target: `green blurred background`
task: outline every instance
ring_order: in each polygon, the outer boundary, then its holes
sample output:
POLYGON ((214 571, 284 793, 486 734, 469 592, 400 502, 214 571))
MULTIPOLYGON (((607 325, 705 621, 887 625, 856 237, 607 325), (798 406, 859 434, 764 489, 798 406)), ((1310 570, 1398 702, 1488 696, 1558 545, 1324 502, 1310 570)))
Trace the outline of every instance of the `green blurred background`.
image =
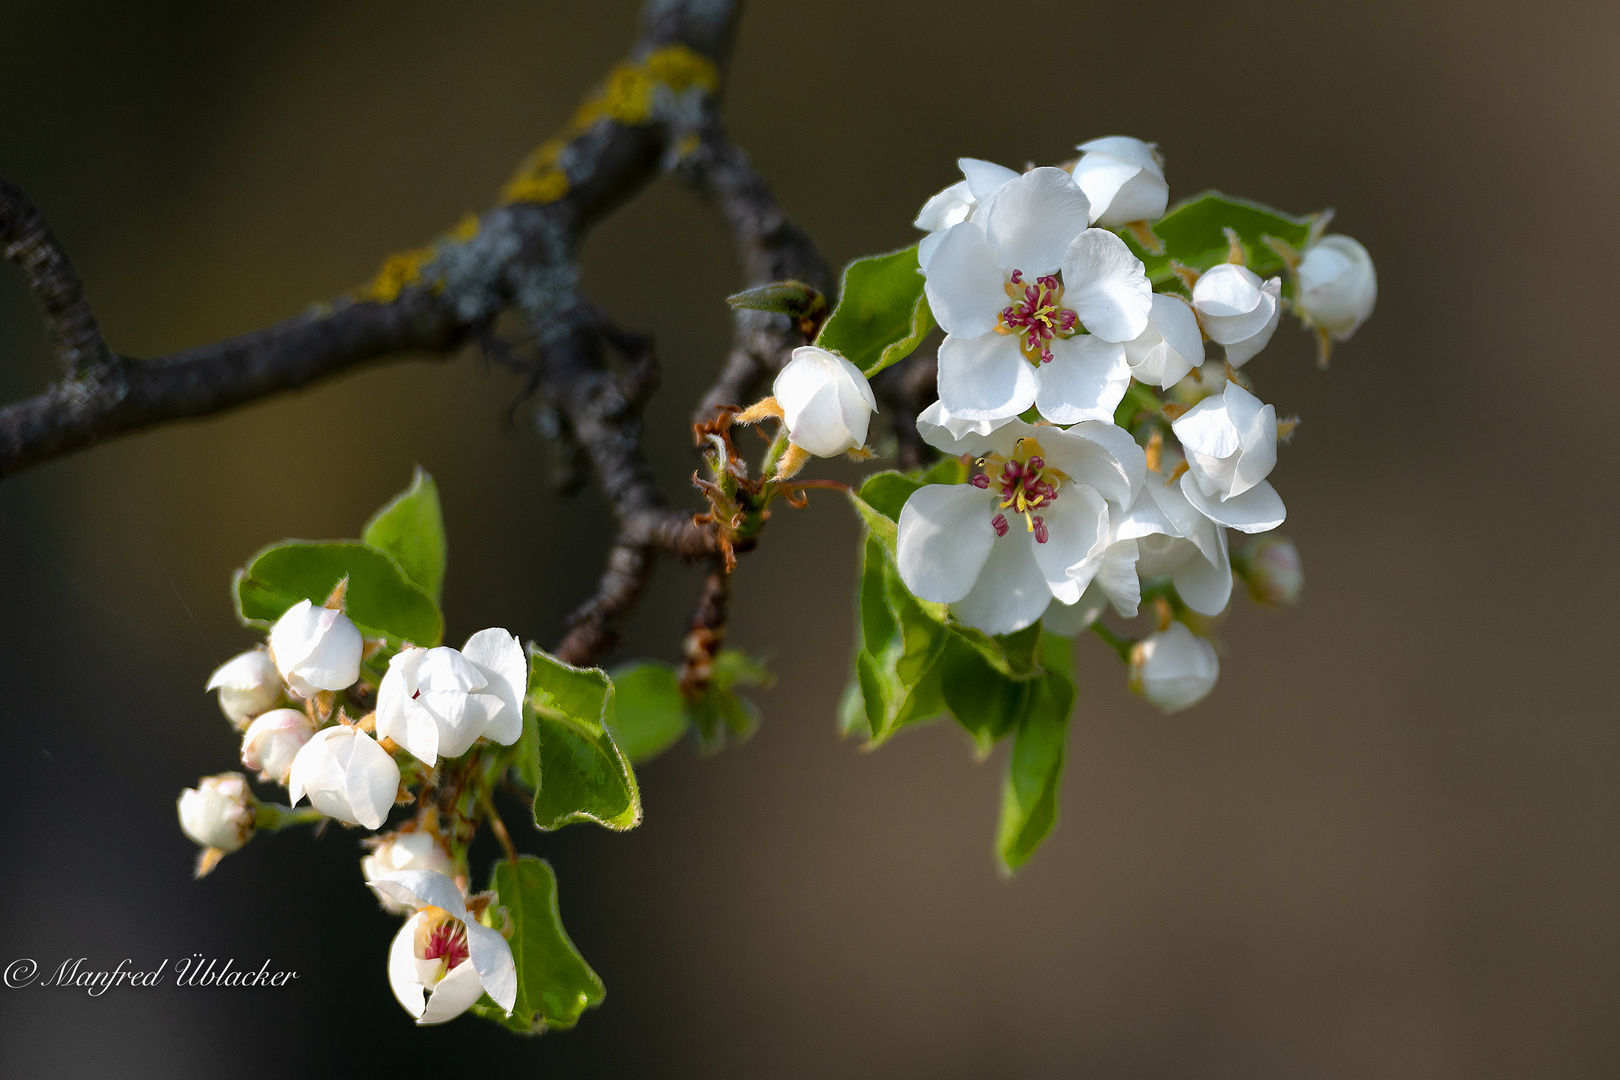
MULTIPOLYGON (((215 663, 249 644, 227 601, 230 570, 281 536, 346 537, 422 463, 438 477, 450 526, 449 638, 495 624, 548 644, 598 573, 609 518, 599 496, 557 497, 544 445, 503 421, 519 381, 477 358, 397 363, 218 417, 120 440, 0 483, 1 862, 8 891, 0 958, 148 964, 197 952, 299 971, 289 990, 0 990, 0 1073, 14 1077, 350 1075, 387 1069, 571 1076, 818 1077, 1587 1077, 1620 1072, 1620 793, 1615 671, 1614 325, 1616 8, 1613 4, 918 3, 758 3, 744 15, 728 99, 730 127, 833 263, 913 241, 909 220, 965 153, 1017 165, 1063 159, 1080 139, 1122 132, 1161 142, 1174 197, 1212 186, 1302 212, 1332 204, 1379 264, 1379 311, 1323 374, 1293 322, 1249 369, 1265 399, 1305 420, 1275 475, 1308 570, 1305 605, 1280 616, 1234 601, 1219 688, 1197 709, 1166 719, 1126 693, 1117 661, 1086 639, 1059 827, 1023 874, 1002 882, 990 857, 1002 757, 975 766, 963 734, 940 724, 866 755, 833 731, 847 655, 858 526, 834 497, 779 515, 737 576, 733 643, 772 656, 780 677, 754 741, 705 759, 682 746, 642 770, 647 822, 626 836, 579 826, 519 843, 555 862, 566 924, 610 993, 575 1031, 524 1041, 471 1018, 417 1032, 386 989, 383 952, 395 926, 361 888, 353 833, 264 836, 198 884, 172 809, 178 789, 235 762, 236 741, 201 686, 215 663)), ((0 173, 31 192, 76 260, 113 348, 149 356, 261 326, 368 279, 386 252, 414 246, 479 207, 633 39, 635 3, 11 3, 5 4, 0 173)), ((666 376, 648 423, 655 470, 680 498, 693 463, 684 419, 729 342, 730 243, 710 209, 664 180, 595 232, 584 248, 586 287, 627 326, 658 335, 666 376)), ((0 272, 0 391, 9 400, 37 391, 52 369, 33 301, 13 268, 0 272)), ((666 565, 618 656, 675 656, 697 577, 666 565)))

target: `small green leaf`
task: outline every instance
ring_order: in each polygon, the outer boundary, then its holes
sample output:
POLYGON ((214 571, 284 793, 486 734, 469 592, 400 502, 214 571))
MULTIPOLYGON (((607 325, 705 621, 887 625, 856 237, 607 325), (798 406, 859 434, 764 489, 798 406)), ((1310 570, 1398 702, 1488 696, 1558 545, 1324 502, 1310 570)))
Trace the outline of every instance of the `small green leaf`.
POLYGON ((707 691, 701 698, 687 706, 687 714, 703 749, 713 751, 724 744, 727 734, 739 742, 750 738, 760 723, 760 712, 753 703, 735 692, 738 685, 768 687, 774 684, 774 676, 764 664, 735 649, 724 649, 713 659, 707 691))
POLYGON ((436 601, 440 600, 447 561, 447 545, 440 502, 434 479, 418 465, 415 471, 411 485, 379 510, 367 523, 362 532, 363 542, 394 557, 411 580, 436 601))
POLYGON ((861 517, 870 534, 880 542, 886 550, 892 554, 897 546, 897 525, 895 519, 891 518, 856 493, 850 491, 849 496, 852 505, 861 517))
POLYGON ((957 622, 953 619, 948 623, 952 633, 981 654, 994 670, 1015 680, 1035 678, 1040 672, 1035 655, 1035 645, 1039 638, 1039 623, 1013 635, 993 637, 973 627, 957 622))
POLYGON ((996 741, 1019 723, 1031 698, 1036 680, 1014 680, 992 666, 984 652, 954 633, 949 635, 942 651, 940 679, 944 702, 957 722, 972 735, 981 753, 988 753, 996 741))
POLYGON ((919 271, 917 249, 916 245, 895 252, 855 260, 845 270, 839 303, 821 330, 815 344, 841 354, 869 377, 910 354, 935 324, 924 294, 924 280, 919 271))
POLYGON ((658 755, 678 741, 688 728, 690 721, 680 689, 678 672, 672 666, 656 661, 643 661, 618 667, 610 673, 614 688, 612 711, 608 724, 619 747, 634 765, 658 755))
MULTIPOLYGON (((517 994, 510 1018, 485 995, 473 1008, 476 1013, 522 1033, 538 1033, 547 1029, 573 1028, 585 1009, 601 1004, 606 994, 602 982, 576 949, 561 923, 555 876, 548 862, 526 855, 516 863, 503 860, 495 865, 490 888, 496 893, 495 906, 504 908, 512 930, 510 942, 517 978, 517 994)), ((498 917, 490 921, 498 928, 502 925, 498 917)))
POLYGON ((864 553, 858 600, 860 627, 860 648, 869 653, 880 653, 886 648, 900 627, 890 607, 887 564, 888 560, 881 541, 869 535, 863 545, 864 553))
POLYGON ((1234 228, 1244 246, 1249 268, 1264 278, 1282 272, 1282 260, 1262 239, 1269 234, 1297 248, 1304 247, 1313 218, 1290 215, 1251 201, 1233 198, 1211 190, 1179 203, 1151 227, 1166 250, 1161 256, 1145 252, 1128 231, 1121 234, 1143 262, 1150 279, 1156 286, 1176 279, 1170 261, 1174 260, 1201 271, 1228 260, 1229 244, 1223 229, 1234 228))
POLYGON ((1063 769, 1065 761, 1067 732, 1076 690, 1069 674, 1072 669, 1072 643, 1058 635, 1044 635, 1041 648, 1046 674, 1033 684, 1034 693, 1019 723, 1005 784, 996 852, 1008 873, 1021 867, 1050 832, 1056 821, 1063 769))
POLYGON ((921 485, 935 484, 953 485, 967 482, 970 469, 961 457, 948 456, 936 463, 917 479, 921 485))
POLYGON ((426 647, 439 645, 444 627, 437 605, 405 572, 391 556, 359 541, 290 541, 262 549, 234 578, 233 591, 239 617, 246 624, 267 629, 290 607, 306 599, 320 605, 343 577, 349 578, 344 610, 365 635, 426 647))
POLYGON ((634 771, 606 725, 614 687, 602 670, 576 668, 531 645, 531 674, 525 712, 525 736, 520 742, 517 766, 521 778, 535 788, 534 819, 537 827, 548 832, 574 822, 591 821, 617 831, 632 828, 641 821, 642 807, 634 771))
POLYGON ((859 490, 860 498, 890 521, 897 522, 905 502, 924 483, 896 471, 888 470, 871 475, 862 484, 859 490))
POLYGON ((802 282, 790 279, 752 288, 727 297, 727 303, 734 308, 769 311, 783 314, 802 319, 816 319, 825 314, 827 305, 826 297, 818 290, 802 282))

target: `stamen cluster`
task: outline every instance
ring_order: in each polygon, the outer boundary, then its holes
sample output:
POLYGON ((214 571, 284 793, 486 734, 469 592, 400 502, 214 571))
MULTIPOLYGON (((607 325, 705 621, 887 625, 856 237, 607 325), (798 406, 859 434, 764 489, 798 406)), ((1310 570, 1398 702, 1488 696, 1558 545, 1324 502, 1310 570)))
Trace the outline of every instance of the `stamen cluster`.
POLYGON ((1016 301, 1001 311, 998 330, 1019 336, 1021 351, 1031 363, 1038 365, 1052 362, 1053 356, 1048 343, 1054 338, 1068 338, 1078 331, 1079 319, 1075 312, 1062 307, 1063 286, 1055 275, 1042 275, 1032 285, 1024 281, 1022 270, 1014 270, 1005 288, 1009 297, 1016 301))

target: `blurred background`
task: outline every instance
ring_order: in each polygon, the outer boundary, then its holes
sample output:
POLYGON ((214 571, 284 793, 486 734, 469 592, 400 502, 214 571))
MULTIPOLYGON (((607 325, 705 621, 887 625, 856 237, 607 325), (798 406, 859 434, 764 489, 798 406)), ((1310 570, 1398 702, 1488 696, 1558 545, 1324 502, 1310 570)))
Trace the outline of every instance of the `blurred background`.
MULTIPOLYGON (((1213 186, 1302 213, 1330 205, 1378 261, 1380 308, 1325 374, 1291 319, 1249 370, 1264 398, 1305 421, 1276 472, 1308 573, 1304 606, 1279 615, 1234 599, 1219 688, 1197 709, 1167 718, 1129 695, 1114 657, 1086 638, 1059 827, 1021 876, 999 880, 991 854, 1004 750, 977 766, 957 728, 935 724, 868 755, 834 733, 850 638, 857 524, 836 497, 779 516, 737 574, 732 643, 771 656, 780 676, 756 739, 707 758, 681 746, 640 771, 648 818, 626 836, 582 826, 518 841, 558 867, 565 924, 610 991, 575 1031, 524 1041, 473 1018, 418 1032, 387 991, 383 953, 396 925, 361 888, 354 833, 265 835, 200 883, 173 814, 178 790, 236 762, 236 739, 201 686, 216 663, 251 644, 229 607, 229 573, 267 541, 348 536, 422 464, 438 477, 450 527, 449 639, 495 624, 548 644, 597 576, 609 520, 599 496, 557 497, 541 442, 504 422, 519 383, 477 357, 396 363, 214 418, 130 437, 0 482, 0 816, 6 904, 0 959, 149 965, 198 953, 299 972, 288 990, 0 990, 0 1072, 7 1076, 309 1076, 483 1068, 547 1076, 858 1077, 1587 1077, 1620 1073, 1620 713, 1615 704, 1614 445, 1614 273, 1618 7, 1594 3, 1125 4, 859 3, 757 3, 744 17, 729 90, 729 125, 833 264, 914 241, 909 220, 965 153, 1016 165, 1063 160, 1079 140, 1123 132, 1160 142, 1175 198, 1213 186)), ((77 262, 112 347, 150 356, 262 326, 368 279, 386 252, 415 246, 491 200, 520 155, 557 126, 634 37, 636 3, 64 3, 8 3, 0 172, 32 194, 77 262)), ((685 418, 728 343, 729 241, 713 212, 665 180, 597 230, 584 248, 586 287, 629 327, 658 335, 666 382, 648 417, 654 465, 680 498, 692 466, 685 418)), ((0 272, 0 395, 34 394, 53 372, 32 298, 12 267, 0 272)), ((667 563, 617 657, 675 656, 697 577, 667 563)))

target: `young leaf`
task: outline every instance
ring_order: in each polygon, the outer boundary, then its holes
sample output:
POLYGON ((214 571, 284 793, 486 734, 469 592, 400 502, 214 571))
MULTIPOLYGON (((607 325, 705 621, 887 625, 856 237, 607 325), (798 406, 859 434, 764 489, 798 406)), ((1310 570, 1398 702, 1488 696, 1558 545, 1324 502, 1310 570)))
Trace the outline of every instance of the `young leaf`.
POLYGON ((703 749, 716 750, 724 743, 727 733, 740 742, 749 739, 761 721, 759 711, 752 702, 735 692, 737 685, 770 687, 774 682, 774 677, 764 664, 735 649, 723 649, 712 662, 708 688, 701 698, 687 705, 686 713, 703 749))
MULTIPOLYGON (((504 860, 495 865, 490 886, 496 894, 495 904, 506 911, 513 932, 509 941, 515 964, 518 988, 512 1015, 508 1018, 486 995, 472 1008, 479 1014, 523 1033, 574 1027, 584 1009, 600 1005, 606 994, 602 983, 571 942, 561 922, 555 876, 548 862, 526 855, 515 864, 504 860)), ((502 926, 497 915, 493 925, 502 926)))
POLYGON ((981 753, 988 753, 996 741, 1020 722, 1033 694, 1036 680, 1014 680, 992 666, 984 652, 953 633, 947 637, 940 660, 940 683, 944 702, 957 722, 972 735, 981 753))
POLYGON ((531 645, 531 676, 517 766, 521 778, 535 788, 533 809, 536 826, 548 832, 574 822, 592 821, 614 830, 626 830, 640 823, 643 810, 633 769, 606 726, 613 688, 604 671, 572 667, 531 645))
POLYGON ((366 636, 388 638, 393 645, 406 641, 423 648, 439 645, 444 626, 436 603, 404 571, 392 557, 360 541, 292 541, 264 548, 234 576, 233 591, 239 617, 248 625, 269 628, 290 606, 307 599, 320 605, 343 577, 349 578, 345 601, 345 611, 366 636))
POLYGON ((760 310, 784 314, 800 319, 818 319, 826 313, 827 302, 825 296, 818 290, 802 282, 790 279, 771 283, 742 291, 727 297, 727 303, 734 308, 760 310))
POLYGON ((1046 674, 1032 685, 1035 691, 1020 721, 1008 768, 996 850, 1006 872, 1015 871, 1025 863, 1055 824, 1066 750, 1067 730, 1076 692, 1071 677, 1073 644, 1059 635, 1044 635, 1040 648, 1046 674))
POLYGON ((390 555, 397 561, 411 580, 437 602, 441 597, 447 559, 447 545, 439 497, 433 478, 418 465, 415 471, 411 485, 379 510, 365 525, 361 538, 365 543, 390 555))
POLYGON ((681 738, 690 724, 684 698, 680 691, 678 673, 672 666, 655 661, 643 661, 618 667, 610 673, 614 688, 613 702, 608 724, 618 745, 632 763, 638 764, 660 754, 681 738))
POLYGON ((839 304, 823 326, 815 344, 840 353, 869 377, 909 355, 935 325, 923 293, 924 280, 918 271, 917 246, 912 246, 895 252, 855 260, 845 270, 839 304))
POLYGON ((1230 248, 1224 229, 1230 227, 1236 231, 1245 249, 1249 268, 1264 278, 1282 272, 1282 259, 1264 242, 1263 236, 1274 236, 1299 249, 1305 245, 1312 219, 1290 215, 1255 202, 1229 197, 1211 190, 1180 203, 1151 226, 1166 250, 1162 255, 1147 254, 1128 232, 1122 234, 1145 266, 1149 278, 1156 286, 1173 280, 1172 259, 1200 271, 1227 260, 1230 248))
POLYGON ((876 473, 870 476, 863 482, 859 490, 861 499, 889 520, 897 523, 905 502, 924 483, 893 470, 876 473))

